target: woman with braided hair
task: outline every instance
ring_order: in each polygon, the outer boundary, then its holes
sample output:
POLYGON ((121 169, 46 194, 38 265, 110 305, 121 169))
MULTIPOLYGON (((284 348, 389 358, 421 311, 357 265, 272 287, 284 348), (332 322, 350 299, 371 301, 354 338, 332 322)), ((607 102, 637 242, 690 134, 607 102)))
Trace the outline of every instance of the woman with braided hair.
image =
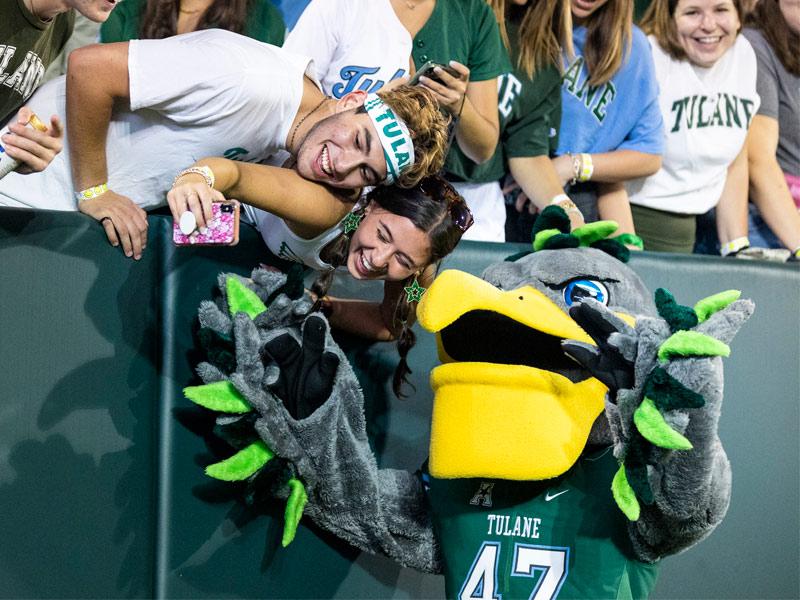
POLYGON ((393 391, 399 396, 406 375, 410 372, 406 363, 406 356, 415 343, 415 335, 411 329, 416 302, 422 292, 433 280, 437 263, 454 249, 463 234, 473 223, 472 215, 465 201, 445 179, 432 175, 413 188, 382 186, 373 189, 366 197, 367 202, 350 214, 364 215, 358 228, 351 236, 341 235, 328 249, 330 264, 338 268, 345 267, 357 279, 384 279, 384 298, 381 304, 326 296, 334 275, 334 270, 325 271, 314 283, 312 291, 333 326, 376 339, 397 339, 400 362, 393 377, 393 391), (398 255, 396 264, 383 257, 391 252, 391 238, 402 231, 407 232, 420 246, 427 245, 426 258, 413 267, 404 261, 411 257, 398 255), (377 261, 387 265, 383 270, 374 271, 377 261))
POLYGON ((245 218, 256 226, 270 251, 277 257, 302 264, 323 273, 312 286, 312 294, 332 326, 379 342, 397 339, 401 359, 394 376, 393 388, 398 397, 407 372, 406 356, 416 340, 410 328, 414 320, 414 305, 435 275, 436 263, 453 250, 463 234, 473 223, 472 215, 463 199, 447 181, 437 176, 426 177, 411 189, 388 185, 378 186, 355 204, 344 201, 341 196, 323 197, 318 184, 304 182, 315 188, 314 193, 293 195, 290 202, 281 184, 286 169, 246 163, 219 158, 208 158, 195 164, 213 173, 213 188, 201 175, 185 172, 167 196, 174 214, 180 214, 181 199, 195 193, 201 203, 236 198, 244 203, 245 218), (384 280, 384 296, 381 303, 326 296, 336 270, 346 270, 356 280, 384 280))

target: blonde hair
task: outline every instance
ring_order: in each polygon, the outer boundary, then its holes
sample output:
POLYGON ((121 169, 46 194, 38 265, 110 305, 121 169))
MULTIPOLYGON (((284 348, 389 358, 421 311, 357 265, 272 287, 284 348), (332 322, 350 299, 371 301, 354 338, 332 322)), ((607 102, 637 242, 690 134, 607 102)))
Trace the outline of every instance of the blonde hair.
POLYGON ((584 61, 589 77, 588 83, 592 86, 602 85, 610 80, 620 68, 630 50, 632 42, 633 12, 633 0, 609 0, 587 19, 587 34, 583 52, 584 61))
POLYGON ((440 110, 438 102, 430 91, 421 86, 404 85, 385 92, 379 90, 378 94, 406 124, 412 136, 416 163, 401 173, 396 183, 399 187, 409 188, 414 186, 425 177, 436 174, 442 169, 447 151, 449 117, 440 110))
POLYGON ((507 4, 506 0, 487 0, 495 15, 504 44, 510 52, 511 48, 506 26, 506 20, 519 20, 517 68, 525 72, 531 80, 537 72, 551 65, 561 68, 562 64, 561 55, 563 50, 570 58, 574 53, 572 42, 572 21, 569 0, 535 0, 523 8, 507 4))

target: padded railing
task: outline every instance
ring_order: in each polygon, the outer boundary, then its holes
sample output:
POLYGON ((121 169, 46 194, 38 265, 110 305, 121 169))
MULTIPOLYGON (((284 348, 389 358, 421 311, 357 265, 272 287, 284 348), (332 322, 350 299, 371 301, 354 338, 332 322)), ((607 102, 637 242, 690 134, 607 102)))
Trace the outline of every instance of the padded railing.
MULTIPOLYGON (((209 416, 183 399, 181 389, 193 381, 195 314, 200 300, 210 297, 219 271, 248 274, 264 253, 256 232, 245 227, 238 247, 175 249, 169 242, 169 220, 150 216, 149 244, 142 260, 134 263, 108 244, 97 223, 79 214, 1 209, 0 220, 0 598, 90 597, 99 598, 442 598, 442 580, 400 568, 385 558, 364 555, 314 528, 302 525, 292 546, 281 550, 282 508, 279 502, 257 514, 242 505, 236 485, 214 483, 201 470, 224 450, 211 433, 209 416)), ((733 498, 727 518, 710 538, 688 552, 665 560, 655 598, 794 598, 799 596, 800 424, 800 270, 795 266, 643 253, 631 263, 651 287, 668 287, 685 305, 722 289, 737 288, 756 301, 756 313, 732 343, 732 356, 726 360, 726 392, 720 433, 733 466, 733 498)), ((370 438, 381 465, 415 470, 426 457, 431 400, 427 377, 436 360, 432 337, 422 332, 410 359, 417 391, 409 400, 397 401, 387 389, 397 356, 392 346, 339 337, 363 381, 370 438)), ((479 273, 486 265, 519 250, 519 246, 463 243, 444 266, 479 273)), ((373 286, 342 284, 339 290, 366 296, 379 291, 373 286)))

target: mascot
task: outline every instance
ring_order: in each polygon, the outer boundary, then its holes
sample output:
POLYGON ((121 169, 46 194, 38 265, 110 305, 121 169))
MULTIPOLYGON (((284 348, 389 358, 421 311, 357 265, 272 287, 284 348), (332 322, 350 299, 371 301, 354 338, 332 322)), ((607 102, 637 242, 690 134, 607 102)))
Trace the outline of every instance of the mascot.
POLYGON ((717 434, 723 392, 722 357, 729 355, 729 343, 754 307, 729 291, 683 307, 664 289, 652 294, 625 264, 627 249, 607 237, 617 226, 596 222, 568 234, 569 221, 560 209, 547 209, 536 225, 534 251, 488 267, 480 279, 459 271, 443 271, 423 297, 417 311, 421 326, 436 334, 440 364, 430 374, 434 396, 429 463, 419 473, 379 468, 368 444, 360 386, 321 315, 309 313, 310 301, 280 293, 286 277, 258 269, 251 280, 221 276, 222 299, 200 305, 201 336, 210 358, 197 369, 205 384, 185 389, 188 399, 220 413, 217 430, 237 451, 230 458, 208 467, 207 474, 222 480, 246 480, 255 499, 274 494, 287 499, 283 545, 290 542, 302 514, 362 550, 386 555, 406 566, 444 575, 449 598, 642 598, 654 587, 658 559, 689 547, 708 535, 725 515, 730 497, 731 469, 717 434))

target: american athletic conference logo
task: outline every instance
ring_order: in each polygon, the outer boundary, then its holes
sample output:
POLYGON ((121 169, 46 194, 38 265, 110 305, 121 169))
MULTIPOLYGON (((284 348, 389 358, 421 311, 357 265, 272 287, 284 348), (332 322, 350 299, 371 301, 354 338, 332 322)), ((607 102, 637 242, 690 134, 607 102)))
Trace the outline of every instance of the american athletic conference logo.
POLYGON ((470 505, 488 507, 492 507, 492 491, 495 484, 492 482, 481 482, 478 489, 469 502, 470 505))

